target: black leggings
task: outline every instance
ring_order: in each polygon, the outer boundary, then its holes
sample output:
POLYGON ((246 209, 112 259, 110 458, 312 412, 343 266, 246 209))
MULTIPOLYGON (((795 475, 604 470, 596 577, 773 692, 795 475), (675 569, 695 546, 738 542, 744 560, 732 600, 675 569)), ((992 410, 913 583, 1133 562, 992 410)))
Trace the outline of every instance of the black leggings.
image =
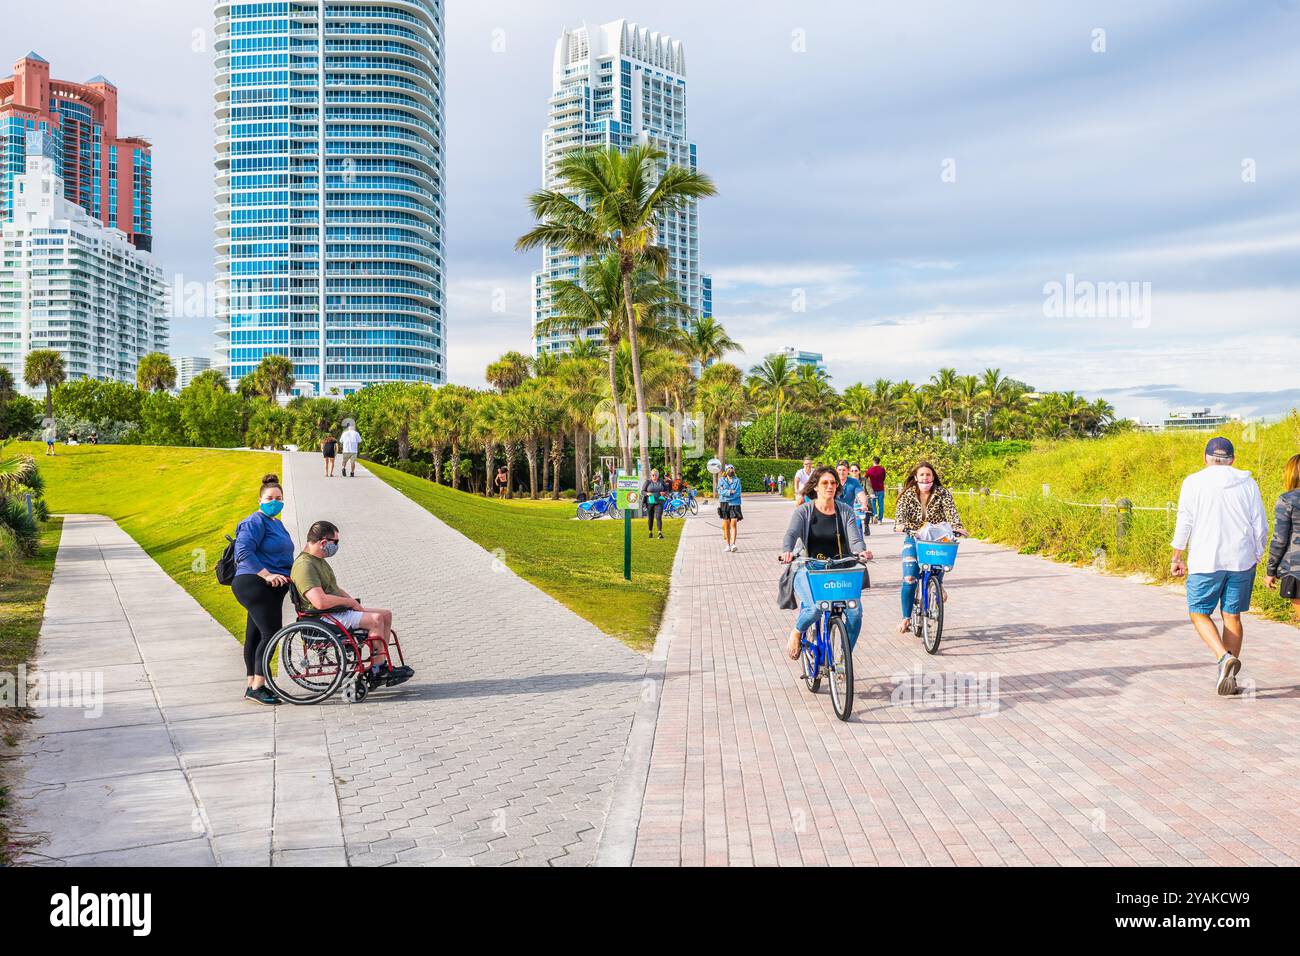
POLYGON ((238 574, 234 579, 232 586, 235 597, 248 612, 247 616, 244 647, 244 656, 247 676, 265 676, 262 667, 262 655, 267 642, 282 627, 282 612, 284 599, 289 586, 270 587, 263 578, 255 574, 238 574))
POLYGON ((662 533, 662 518, 664 505, 660 500, 652 504, 647 504, 648 531, 653 532, 657 522, 659 532, 662 533))

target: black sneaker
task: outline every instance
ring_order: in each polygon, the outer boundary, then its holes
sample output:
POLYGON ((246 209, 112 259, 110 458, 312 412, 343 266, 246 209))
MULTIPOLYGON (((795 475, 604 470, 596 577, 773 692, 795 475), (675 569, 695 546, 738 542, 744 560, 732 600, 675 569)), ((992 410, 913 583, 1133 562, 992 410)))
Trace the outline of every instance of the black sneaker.
POLYGON ((414 676, 414 670, 408 666, 403 665, 395 668, 389 668, 386 673, 385 686, 390 687, 402 684, 414 676))
POLYGON ((661 532, 658 533, 658 538, 660 539, 664 539, 664 534, 661 532))
POLYGON ((264 685, 256 689, 250 688, 246 689, 245 699, 255 703, 271 705, 277 705, 281 703, 280 699, 264 685))

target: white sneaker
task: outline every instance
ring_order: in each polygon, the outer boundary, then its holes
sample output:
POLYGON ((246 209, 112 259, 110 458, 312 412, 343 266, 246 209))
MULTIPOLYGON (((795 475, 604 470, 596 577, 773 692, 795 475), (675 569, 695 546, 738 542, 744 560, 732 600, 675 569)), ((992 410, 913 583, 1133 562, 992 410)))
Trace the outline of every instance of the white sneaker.
POLYGON ((1240 667, 1239 659, 1227 652, 1219 662, 1218 669, 1218 678, 1216 684, 1217 695, 1226 696, 1234 695, 1237 691, 1235 676, 1240 667))
POLYGON ((727 553, 731 551, 731 546, 728 544, 724 544, 723 553, 727 553))
POLYGON ((732 552, 736 552, 738 549, 737 545, 733 544, 731 544, 729 550, 732 552))

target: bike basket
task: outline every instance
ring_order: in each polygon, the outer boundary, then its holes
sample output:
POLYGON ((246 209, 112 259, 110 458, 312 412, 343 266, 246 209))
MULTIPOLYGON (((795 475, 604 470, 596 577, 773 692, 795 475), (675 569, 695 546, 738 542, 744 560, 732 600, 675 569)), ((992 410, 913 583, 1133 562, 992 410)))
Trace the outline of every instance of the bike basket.
POLYGON ((835 569, 833 570, 809 570, 808 575, 813 602, 859 600, 862 592, 864 576, 862 569, 835 569))
POLYGON ((914 542, 916 551, 916 559, 919 565, 936 565, 950 568, 954 566, 958 548, 958 543, 930 542, 918 540, 914 542))

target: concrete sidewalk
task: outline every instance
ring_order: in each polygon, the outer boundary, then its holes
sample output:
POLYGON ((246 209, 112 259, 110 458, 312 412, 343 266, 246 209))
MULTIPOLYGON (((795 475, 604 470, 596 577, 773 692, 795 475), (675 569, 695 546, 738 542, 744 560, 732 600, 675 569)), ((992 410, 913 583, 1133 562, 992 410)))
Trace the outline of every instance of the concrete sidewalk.
POLYGON ((25 834, 42 838, 20 861, 27 864, 128 865, 196 865, 346 864, 341 826, 321 715, 317 708, 255 706, 242 700, 244 667, 240 645, 111 520, 100 516, 68 515, 65 522, 41 633, 36 670, 47 679, 57 673, 78 672, 102 688, 102 713, 79 707, 40 707, 20 760, 14 796, 25 834))

